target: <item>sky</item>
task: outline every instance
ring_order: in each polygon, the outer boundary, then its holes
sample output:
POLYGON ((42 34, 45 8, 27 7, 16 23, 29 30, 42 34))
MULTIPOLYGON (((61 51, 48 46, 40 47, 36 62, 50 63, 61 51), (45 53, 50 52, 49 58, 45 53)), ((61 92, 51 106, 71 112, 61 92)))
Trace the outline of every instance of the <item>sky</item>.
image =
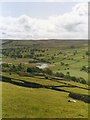
POLYGON ((55 2, 56 3, 51 2, 53 3, 48 2, 50 3, 46 2, 45 3, 43 2, 38 3, 40 2, 34 2, 30 3, 29 1, 29 3, 25 2, 27 3, 21 2, 17 2, 15 3, 2 3, 1 6, 2 4, 1 8, 2 6, 1 12, 2 10, 2 15, 5 16, 19 17, 20 15, 24 15, 24 14, 28 15, 32 17, 41 18, 41 19, 43 18, 47 18, 52 15, 56 15, 63 14, 66 12, 70 12, 71 11, 73 6, 78 3, 72 3, 74 2, 69 3, 69 2, 65 3, 61 3, 55 2))
POLYGON ((89 2, 89 0, 0 0, 0 2, 89 2))
POLYGON ((73 2, 2 2, 4 3, 0 3, 0 38, 11 39, 87 39, 88 37, 88 5, 87 1, 86 3, 79 2, 81 3, 73 2))

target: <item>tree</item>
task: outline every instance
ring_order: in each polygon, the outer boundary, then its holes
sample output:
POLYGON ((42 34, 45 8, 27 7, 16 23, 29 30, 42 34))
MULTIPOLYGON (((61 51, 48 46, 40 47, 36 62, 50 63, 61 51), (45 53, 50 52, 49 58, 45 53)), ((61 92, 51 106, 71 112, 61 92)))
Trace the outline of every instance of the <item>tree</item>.
POLYGON ((69 64, 65 64, 65 66, 69 66, 69 64))
POLYGON ((9 67, 9 64, 5 63, 2 63, 2 67, 9 67))
POLYGON ((17 67, 18 71, 20 71, 24 70, 24 66, 21 62, 17 67))
POLYGON ((63 79, 64 75, 62 72, 58 73, 60 72, 56 72, 55 76, 58 77, 62 77, 63 79))
POLYGON ((70 76, 70 72, 66 72, 68 73, 66 74, 70 76))
POLYGON ((62 67, 64 64, 62 61, 61 63, 62 67))
POLYGON ((44 71, 46 74, 51 75, 53 74, 52 70, 48 68, 47 67, 44 71))
POLYGON ((34 73, 38 73, 43 72, 43 70, 37 67, 29 67, 28 69, 27 67, 27 72, 34 73))
POLYGON ((84 78, 80 77, 80 79, 79 77, 80 83, 85 84, 86 84, 86 82, 84 78))
POLYGON ((51 58, 53 61, 54 57, 54 56, 52 56, 51 58))
POLYGON ((11 66, 9 71, 12 72, 17 72, 18 69, 17 68, 15 65, 13 65, 11 66))
POLYGON ((89 57, 90 53, 89 50, 88 52, 87 50, 86 55, 88 55, 89 57))
POLYGON ((77 82, 77 78, 75 76, 71 76, 70 79, 75 82, 77 82))
POLYGON ((48 76, 45 75, 45 79, 48 79, 48 76))

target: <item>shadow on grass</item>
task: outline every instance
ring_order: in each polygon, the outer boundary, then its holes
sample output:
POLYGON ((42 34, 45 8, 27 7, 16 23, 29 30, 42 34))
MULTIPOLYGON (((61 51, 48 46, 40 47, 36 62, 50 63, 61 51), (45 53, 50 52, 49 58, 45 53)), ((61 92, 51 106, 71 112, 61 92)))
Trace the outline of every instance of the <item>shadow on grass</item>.
POLYGON ((13 78, 6 77, 2 77, 2 82, 8 82, 12 84, 24 87, 33 88, 45 88, 59 91, 71 93, 69 91, 60 89, 61 88, 56 88, 59 87, 72 87, 74 86, 62 85, 55 86, 49 85, 43 85, 38 83, 32 82, 28 81, 30 82, 24 80, 13 78))
MULTIPOLYGON (((56 79, 52 78, 50 79, 48 79, 54 82, 61 83, 65 85, 66 86, 62 86, 63 87, 69 87, 76 88, 74 87, 86 90, 90 90, 89 86, 88 88, 81 87, 76 85, 73 85, 69 83, 67 83, 63 81, 64 79, 63 78, 59 79, 59 80, 55 78, 56 79)), ((39 76, 39 79, 45 80, 45 78, 40 78, 39 76)), ((61 87, 61 86, 60 86, 60 87, 61 87)))
POLYGON ((78 87, 80 86, 69 84, 71 83, 66 83, 62 81, 56 80, 52 80, 56 82, 65 84, 65 87, 67 85, 71 87, 74 87, 86 90, 90 90, 90 88, 78 87))
POLYGON ((29 82, 24 80, 12 78, 2 76, 2 78, 0 75, 0 80, 3 82, 7 82, 11 84, 24 87, 31 88, 44 88, 48 89, 62 92, 66 92, 69 93, 69 97, 71 97, 75 99, 81 100, 87 103, 90 103, 90 95, 80 94, 71 92, 67 90, 64 90, 57 87, 75 87, 77 86, 64 85, 56 86, 44 85, 37 83, 33 82, 29 82))
POLYGON ((2 77, 2 82, 8 82, 15 85, 24 87, 33 88, 41 88, 45 86, 42 85, 37 83, 25 81, 26 80, 17 79, 6 77, 2 77))

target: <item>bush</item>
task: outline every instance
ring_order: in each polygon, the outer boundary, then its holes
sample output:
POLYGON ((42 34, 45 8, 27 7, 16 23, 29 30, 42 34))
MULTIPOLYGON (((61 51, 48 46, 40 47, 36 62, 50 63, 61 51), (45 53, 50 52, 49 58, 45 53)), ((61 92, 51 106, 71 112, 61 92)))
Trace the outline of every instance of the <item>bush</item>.
POLYGON ((62 72, 58 73, 60 72, 56 72, 55 76, 58 77, 64 77, 64 74, 62 72))
POLYGON ((34 73, 36 72, 37 73, 43 72, 43 70, 37 67, 29 67, 28 69, 27 67, 27 72, 34 73))
POLYGON ((77 82, 77 78, 74 76, 72 76, 70 77, 72 81, 77 82))
POLYGON ((71 77, 69 75, 65 75, 65 77, 67 80, 71 80, 71 77))
POLYGON ((80 77, 79 80, 80 78, 80 83, 85 84, 86 84, 86 83, 85 79, 80 77))
POLYGON ((89 57, 90 53, 89 50, 88 52, 87 50, 86 55, 88 55, 89 57))
POLYGON ((70 76, 70 72, 66 72, 68 73, 66 74, 70 76))
POLYGON ((47 75, 52 75, 53 74, 52 70, 51 70, 48 68, 47 67, 44 71, 44 73, 49 74, 47 75))
POLYGON ((90 65, 89 67, 87 66, 81 66, 83 67, 79 70, 84 71, 86 71, 84 72, 90 73, 90 65))
POLYGON ((2 67, 9 67, 9 64, 5 63, 2 63, 2 67))
POLYGON ((65 63, 61 62, 61 66, 65 65, 63 64, 65 63))
POLYGON ((45 75, 45 79, 48 79, 48 76, 45 75))

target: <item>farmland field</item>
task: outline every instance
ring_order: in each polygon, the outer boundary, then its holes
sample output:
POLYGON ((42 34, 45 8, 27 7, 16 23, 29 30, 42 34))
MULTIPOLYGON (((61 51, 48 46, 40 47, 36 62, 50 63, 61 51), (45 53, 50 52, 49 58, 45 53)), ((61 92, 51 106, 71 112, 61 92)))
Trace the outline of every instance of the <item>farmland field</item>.
POLYGON ((86 40, 33 40, 35 41, 29 40, 30 41, 22 40, 7 40, 9 41, 5 41, 2 45, 2 73, 1 78, 2 76, 2 82, 1 80, 0 84, 2 84, 2 113, 3 118, 88 118, 88 106, 90 102, 90 97, 88 93, 89 91, 89 86, 90 84, 88 79, 88 75, 90 72, 90 68, 88 65, 88 58, 90 54, 88 50, 88 41, 86 40), (69 102, 69 100, 75 100, 75 104, 74 102, 69 102))

